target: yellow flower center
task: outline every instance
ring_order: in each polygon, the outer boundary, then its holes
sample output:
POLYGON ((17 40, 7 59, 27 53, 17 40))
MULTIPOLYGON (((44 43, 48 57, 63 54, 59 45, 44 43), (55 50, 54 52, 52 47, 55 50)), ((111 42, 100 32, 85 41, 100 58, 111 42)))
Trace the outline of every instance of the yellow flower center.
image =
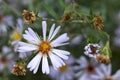
POLYGON ((22 36, 16 29, 13 33, 12 38, 13 42, 14 41, 21 39, 21 35, 22 36))
POLYGON ((49 50, 50 52, 51 47, 50 43, 46 41, 43 41, 39 46, 39 51, 40 51, 44 54, 48 54, 49 50))
POLYGON ((67 70, 67 66, 66 65, 62 65, 64 66, 59 67, 59 70, 63 72, 67 70))

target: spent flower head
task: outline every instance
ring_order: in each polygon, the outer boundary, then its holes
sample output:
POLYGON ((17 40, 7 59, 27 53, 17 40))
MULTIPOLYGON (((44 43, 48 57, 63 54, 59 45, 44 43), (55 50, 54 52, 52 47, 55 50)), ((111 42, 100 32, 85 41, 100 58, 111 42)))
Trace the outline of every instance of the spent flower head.
POLYGON ((26 10, 23 10, 23 11, 22 15, 24 20, 26 24, 28 24, 36 20, 36 16, 34 12, 26 10))
POLYGON ((85 51, 84 54, 90 57, 96 57, 96 56, 99 52, 100 51, 100 47, 99 44, 95 44, 89 43, 86 47, 85 45, 85 49, 84 47, 85 51))
POLYGON ((22 76, 26 75, 26 73, 25 66, 21 64, 15 64, 11 72, 13 74, 17 76, 22 76))
POLYGON ((68 13, 64 14, 64 15, 60 21, 62 23, 66 21, 72 20, 70 19, 72 18, 71 15, 73 14, 69 13, 68 13))
POLYGON ((101 54, 97 54, 96 58, 95 58, 98 62, 107 64, 110 63, 110 57, 107 55, 101 54))
POLYGON ((93 24, 95 29, 100 30, 103 28, 104 24, 103 25, 103 20, 102 16, 98 15, 97 17, 96 15, 93 19, 93 24))

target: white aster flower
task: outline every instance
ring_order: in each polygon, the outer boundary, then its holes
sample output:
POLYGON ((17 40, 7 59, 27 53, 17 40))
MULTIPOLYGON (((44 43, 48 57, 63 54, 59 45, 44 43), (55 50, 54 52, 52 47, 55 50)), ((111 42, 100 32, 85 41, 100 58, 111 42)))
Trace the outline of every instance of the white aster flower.
POLYGON ((17 18, 17 24, 15 30, 13 31, 11 36, 12 44, 14 47, 14 51, 16 52, 18 48, 19 44, 18 44, 22 37, 23 27, 23 20, 19 18, 18 20, 17 18))
POLYGON ((85 50, 84 54, 90 57, 96 57, 96 54, 98 54, 100 50, 100 46, 97 44, 87 44, 89 45, 85 46, 84 50, 85 48, 85 50))
MULTIPOLYGON (((23 29, 24 21, 22 19, 18 18, 17 20, 17 24, 13 32, 12 31, 11 40, 12 42, 11 43, 14 48, 15 53, 16 52, 19 46, 19 43, 22 37, 23 29)), ((30 55, 30 51, 27 55, 24 51, 23 53, 19 53, 18 57, 22 59, 25 59, 28 55, 29 53, 30 55)))
POLYGON ((92 75, 96 73, 96 66, 98 66, 92 63, 94 62, 88 62, 86 58, 84 56, 80 57, 76 62, 78 62, 76 63, 80 65, 74 67, 76 71, 78 71, 76 75, 76 76, 78 79, 79 80, 93 80, 91 79, 91 75, 92 75))
POLYGON ((7 67, 9 71, 12 67, 12 64, 14 64, 13 59, 14 56, 13 55, 11 52, 11 49, 9 47, 5 46, 4 47, 3 45, 2 50, 0 53, 0 72, 3 72, 7 67))
POLYGON ((113 75, 111 75, 112 69, 111 64, 108 65, 102 64, 101 63, 100 67, 97 68, 97 74, 93 75, 92 76, 92 80, 120 80, 120 70, 119 70, 113 75))
POLYGON ((67 64, 58 68, 60 69, 56 70, 55 70, 51 67, 50 77, 51 77, 56 80, 73 80, 75 78, 75 74, 74 70, 73 65, 75 62, 75 58, 72 56, 70 56, 68 60, 65 61, 66 63, 67 64))
POLYGON ((68 55, 71 54, 67 51, 58 49, 55 49, 55 47, 61 46, 69 44, 67 41, 69 40, 69 36, 68 38, 67 33, 65 33, 61 35, 57 38, 54 41, 53 39, 56 35, 58 32, 60 28, 60 26, 58 26, 55 30, 55 24, 53 24, 51 28, 47 39, 46 35, 47 31, 47 26, 46 21, 42 21, 42 26, 43 36, 43 40, 41 39, 40 38, 37 33, 36 33, 30 28, 29 27, 27 31, 26 29, 24 36, 23 34, 24 39, 25 39, 30 43, 20 42, 20 47, 18 49, 19 52, 25 52, 34 51, 38 51, 38 54, 28 63, 27 67, 31 69, 29 70, 34 72, 32 73, 36 73, 38 69, 40 63, 42 60, 42 72, 48 74, 49 74, 50 70, 49 67, 48 60, 47 58, 49 57, 54 68, 55 69, 59 68, 61 66, 65 65, 64 61, 62 60, 66 60, 68 59, 68 55))

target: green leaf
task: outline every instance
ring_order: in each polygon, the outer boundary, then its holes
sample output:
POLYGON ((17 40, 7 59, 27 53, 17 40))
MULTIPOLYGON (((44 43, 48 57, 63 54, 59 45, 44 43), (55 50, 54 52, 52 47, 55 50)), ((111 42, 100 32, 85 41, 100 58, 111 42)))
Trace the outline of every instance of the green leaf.
POLYGON ((54 10, 46 3, 45 2, 43 6, 47 9, 48 13, 56 19, 58 19, 58 16, 54 10))
POLYGON ((72 11, 73 5, 74 4, 70 4, 66 6, 64 12, 64 14, 69 13, 72 11))
POLYGON ((61 7, 64 8, 65 8, 65 0, 58 0, 61 7))

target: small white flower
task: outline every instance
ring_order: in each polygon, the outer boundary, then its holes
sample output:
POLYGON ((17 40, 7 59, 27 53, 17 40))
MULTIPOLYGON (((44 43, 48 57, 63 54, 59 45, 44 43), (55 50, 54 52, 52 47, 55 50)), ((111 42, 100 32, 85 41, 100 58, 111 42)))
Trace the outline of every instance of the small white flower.
MULTIPOLYGON (((22 37, 23 29, 24 21, 22 19, 18 18, 17 20, 17 24, 14 31, 12 32, 11 39, 12 42, 11 43, 14 48, 15 53, 16 52, 19 46, 19 43, 22 37)), ((24 53, 19 53, 18 56, 19 58, 24 59, 28 56, 29 53, 30 55, 30 51, 27 55, 24 51, 24 53)))
POLYGON ((29 27, 27 31, 26 29, 24 36, 23 34, 24 39, 25 39, 30 43, 20 42, 20 47, 18 49, 19 52, 25 52, 34 51, 38 51, 38 54, 28 63, 27 67, 31 69, 29 70, 34 72, 32 73, 36 73, 38 69, 40 63, 42 60, 42 72, 48 74, 49 74, 50 70, 49 67, 48 60, 47 58, 49 57, 54 68, 55 69, 59 68, 61 66, 65 65, 64 61, 62 60, 66 60, 68 59, 68 55, 71 54, 67 51, 58 49, 53 49, 56 47, 66 45, 70 43, 68 43, 69 37, 68 38, 67 33, 65 33, 61 35, 57 38, 54 41, 53 39, 56 35, 58 32, 60 28, 60 26, 58 26, 55 30, 55 24, 53 24, 51 28, 47 39, 46 35, 47 31, 47 26, 46 21, 42 21, 42 26, 43 36, 43 40, 41 39, 40 38, 37 33, 36 33, 30 28, 29 27))
POLYGON ((16 52, 18 48, 19 44, 18 44, 22 37, 23 27, 23 20, 19 18, 18 20, 17 18, 17 24, 15 29, 12 33, 11 37, 12 43, 11 43, 14 47, 14 51, 16 52))
POLYGON ((120 80, 120 70, 119 70, 113 75, 111 75, 112 68, 110 63, 109 65, 102 64, 97 68, 97 74, 93 75, 92 74, 92 79, 95 80, 120 80))
POLYGON ((100 50, 100 46, 97 44, 87 44, 89 45, 85 46, 84 50, 85 48, 85 50, 84 54, 90 57, 96 57, 96 54, 98 54, 100 50))
POLYGON ((91 79, 91 75, 92 75, 96 73, 96 65, 91 62, 88 62, 84 56, 81 57, 76 61, 78 65, 79 63, 79 66, 76 66, 74 67, 76 71, 78 71, 76 75, 76 76, 78 79, 79 80, 93 80, 91 79))
POLYGON ((13 59, 14 61, 13 57, 14 57, 12 53, 11 54, 11 49, 9 47, 5 46, 4 47, 3 45, 2 50, 0 53, 0 72, 1 72, 7 68, 8 68, 9 71, 12 67, 12 64, 14 64, 13 59))
POLYGON ((55 70, 51 67, 50 77, 51 77, 56 80, 73 80, 75 78, 75 74, 74 70, 73 65, 75 62, 75 60, 73 56, 70 56, 68 60, 65 61, 66 63, 67 64, 58 68, 60 69, 56 70, 55 70))

